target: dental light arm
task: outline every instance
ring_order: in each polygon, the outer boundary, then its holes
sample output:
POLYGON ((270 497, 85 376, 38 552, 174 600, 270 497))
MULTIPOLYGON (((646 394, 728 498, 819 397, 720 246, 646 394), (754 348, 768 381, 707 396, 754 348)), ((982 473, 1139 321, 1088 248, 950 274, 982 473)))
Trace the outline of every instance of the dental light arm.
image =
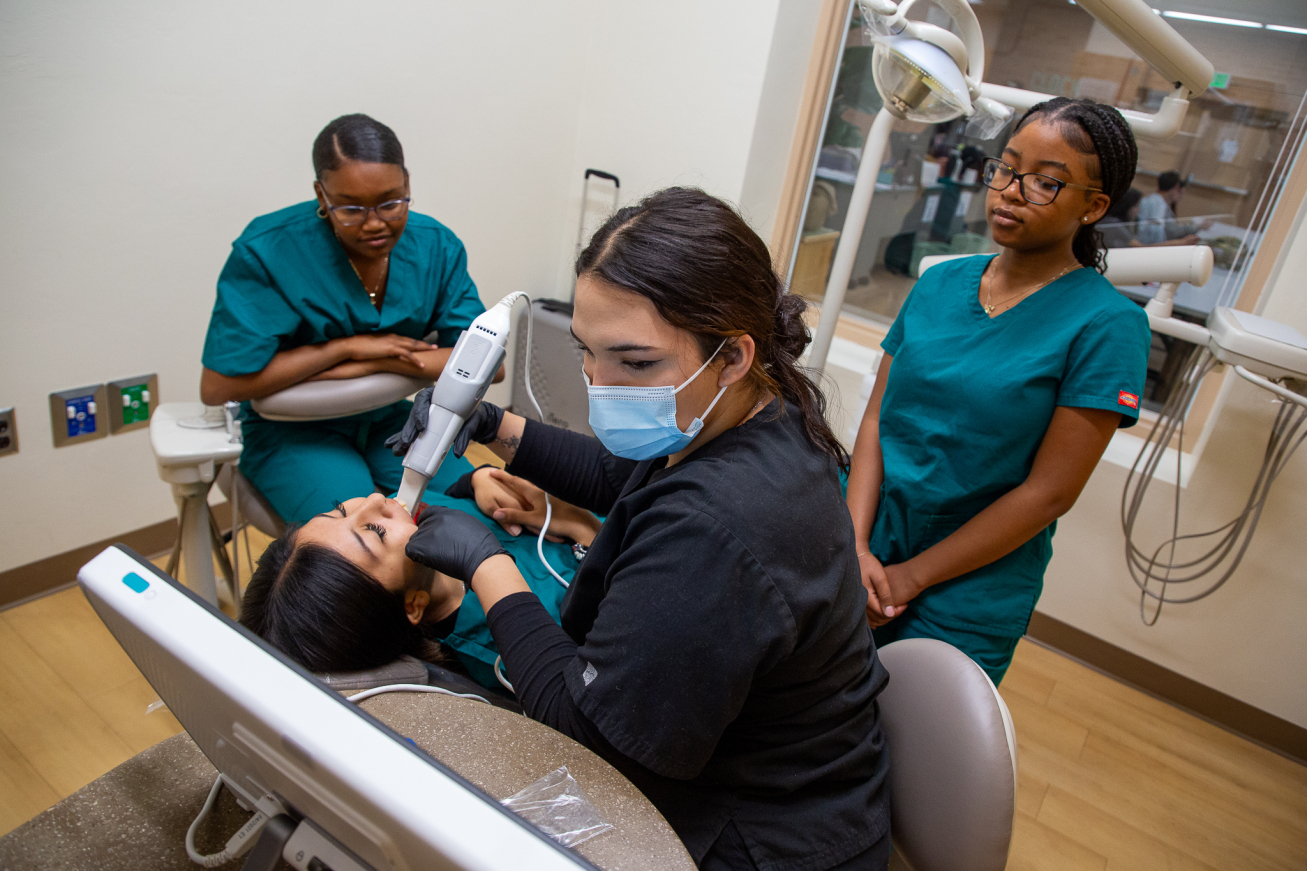
MULTIPOLYGON (((1165 97, 1159 111, 1152 115, 1130 110, 1121 110, 1135 134, 1155 138, 1167 138, 1177 132, 1187 110, 1187 99, 1206 90, 1214 76, 1214 66, 1142 0, 1086 0, 1078 4, 1175 86, 1175 92, 1165 97)), ((934 0, 957 24, 961 37, 934 25, 905 18, 916 0, 861 0, 871 30, 878 38, 908 37, 929 43, 950 54, 963 74, 972 104, 963 114, 972 115, 971 108, 993 113, 989 100, 1024 111, 1054 95, 983 82, 984 49, 980 27, 969 4, 961 0, 934 0)))
POLYGON ((1189 96, 1203 93, 1212 82, 1214 71, 1213 64, 1184 39, 1143 0, 1077 0, 1077 4, 1102 24, 1168 80, 1188 91, 1189 96))
MULTIPOLYGON (((1077 0, 1077 4, 1092 16, 1175 86, 1175 91, 1163 99, 1161 107, 1152 115, 1128 109, 1120 111, 1136 135, 1159 139, 1168 138, 1178 132, 1187 110, 1189 97, 1204 93, 1214 76, 1214 65, 1184 39, 1143 0, 1077 0)), ((984 96, 1023 111, 1054 96, 1027 90, 983 83, 979 92, 984 96)))
POLYGON ((509 295, 475 319, 460 336, 433 389, 426 428, 409 449, 403 461, 404 473, 396 499, 411 513, 416 510, 426 487, 439 468, 465 421, 485 394, 504 357, 510 329, 510 313, 512 306, 525 294, 518 292, 509 295))

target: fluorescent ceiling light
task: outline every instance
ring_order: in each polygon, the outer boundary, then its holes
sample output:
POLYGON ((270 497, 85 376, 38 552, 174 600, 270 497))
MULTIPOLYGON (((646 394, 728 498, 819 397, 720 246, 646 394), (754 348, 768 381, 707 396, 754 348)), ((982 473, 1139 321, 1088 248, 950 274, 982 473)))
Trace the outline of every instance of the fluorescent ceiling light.
POLYGON ((1252 28, 1261 28, 1264 26, 1259 22, 1211 16, 1191 13, 1171 11, 1164 11, 1160 13, 1164 17, 1201 22, 1252 28))
POLYGON ((1303 28, 1270 24, 1265 25, 1266 29, 1280 32, 1300 34, 1307 34, 1307 29, 1303 28))

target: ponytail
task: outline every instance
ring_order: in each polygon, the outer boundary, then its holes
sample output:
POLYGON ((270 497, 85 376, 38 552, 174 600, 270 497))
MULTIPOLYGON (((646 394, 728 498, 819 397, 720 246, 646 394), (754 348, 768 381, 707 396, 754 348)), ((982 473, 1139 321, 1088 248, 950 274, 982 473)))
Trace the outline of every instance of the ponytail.
POLYGON ((668 188, 616 213, 596 232, 575 263, 577 276, 592 275, 608 284, 647 297, 666 321, 693 334, 705 359, 724 340, 748 334, 755 342, 755 358, 747 377, 758 392, 770 391, 798 407, 808 441, 847 470, 848 454, 825 420, 826 399, 797 361, 811 339, 803 315, 808 305, 801 297, 787 293, 772 265, 765 243, 730 206, 703 191, 691 188, 668 188))

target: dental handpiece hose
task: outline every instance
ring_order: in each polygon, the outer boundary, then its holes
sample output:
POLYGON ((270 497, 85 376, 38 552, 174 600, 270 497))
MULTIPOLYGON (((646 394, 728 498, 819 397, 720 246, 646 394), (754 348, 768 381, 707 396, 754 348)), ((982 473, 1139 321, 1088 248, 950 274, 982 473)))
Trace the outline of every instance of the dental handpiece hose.
POLYGON ((511 307, 526 294, 519 292, 509 295, 478 317, 461 334, 434 387, 425 429, 408 450, 402 463, 404 471, 397 499, 411 515, 415 513, 427 486, 436 473, 466 420, 483 397, 503 361, 511 326, 510 317, 511 307))

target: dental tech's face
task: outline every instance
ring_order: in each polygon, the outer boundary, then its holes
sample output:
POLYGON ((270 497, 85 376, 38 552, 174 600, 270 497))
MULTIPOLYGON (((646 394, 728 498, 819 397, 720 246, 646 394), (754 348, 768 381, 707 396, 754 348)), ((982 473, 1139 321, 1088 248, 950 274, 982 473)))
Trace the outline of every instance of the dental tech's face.
POLYGON ((408 513, 395 501, 378 494, 343 501, 336 510, 316 516, 302 526, 297 537, 298 542, 311 542, 334 550, 370 574, 389 590, 430 589, 434 572, 406 558, 405 548, 416 527, 408 513))
MULTIPOLYGON (((987 190, 986 213, 994 241, 1005 248, 1030 251, 1064 243, 1080 226, 1099 220, 1106 212, 1111 199, 1105 194, 1074 188, 1062 188, 1052 204, 1032 205, 1022 195, 1016 179, 1003 191, 987 190)), ((1077 150, 1068 143, 1057 124, 1036 120, 1029 123, 1015 134, 1003 151, 1002 160, 1019 173, 1040 173, 1070 184, 1099 188, 1101 183, 1090 170, 1097 167, 1097 157, 1077 150)))
MULTIPOLYGON (((591 384, 597 386, 639 386, 643 387, 680 386, 700 368, 704 361, 699 345, 690 333, 666 322, 649 299, 639 294, 618 288, 590 275, 582 275, 577 279, 572 332, 584 352, 583 369, 591 384)), ((683 430, 708 407, 719 390, 718 377, 720 363, 710 366, 677 394, 677 424, 683 430)))
MULTIPOLYGON (((410 196, 408 181, 402 168, 396 165, 345 160, 338 169, 324 172, 321 181, 314 183, 320 206, 355 206, 374 207, 386 202, 410 196)), ((387 256, 394 248, 406 226, 408 210, 404 209, 400 217, 390 221, 383 221, 373 210, 360 225, 343 225, 333 213, 328 218, 338 239, 351 255, 365 259, 387 256)))

